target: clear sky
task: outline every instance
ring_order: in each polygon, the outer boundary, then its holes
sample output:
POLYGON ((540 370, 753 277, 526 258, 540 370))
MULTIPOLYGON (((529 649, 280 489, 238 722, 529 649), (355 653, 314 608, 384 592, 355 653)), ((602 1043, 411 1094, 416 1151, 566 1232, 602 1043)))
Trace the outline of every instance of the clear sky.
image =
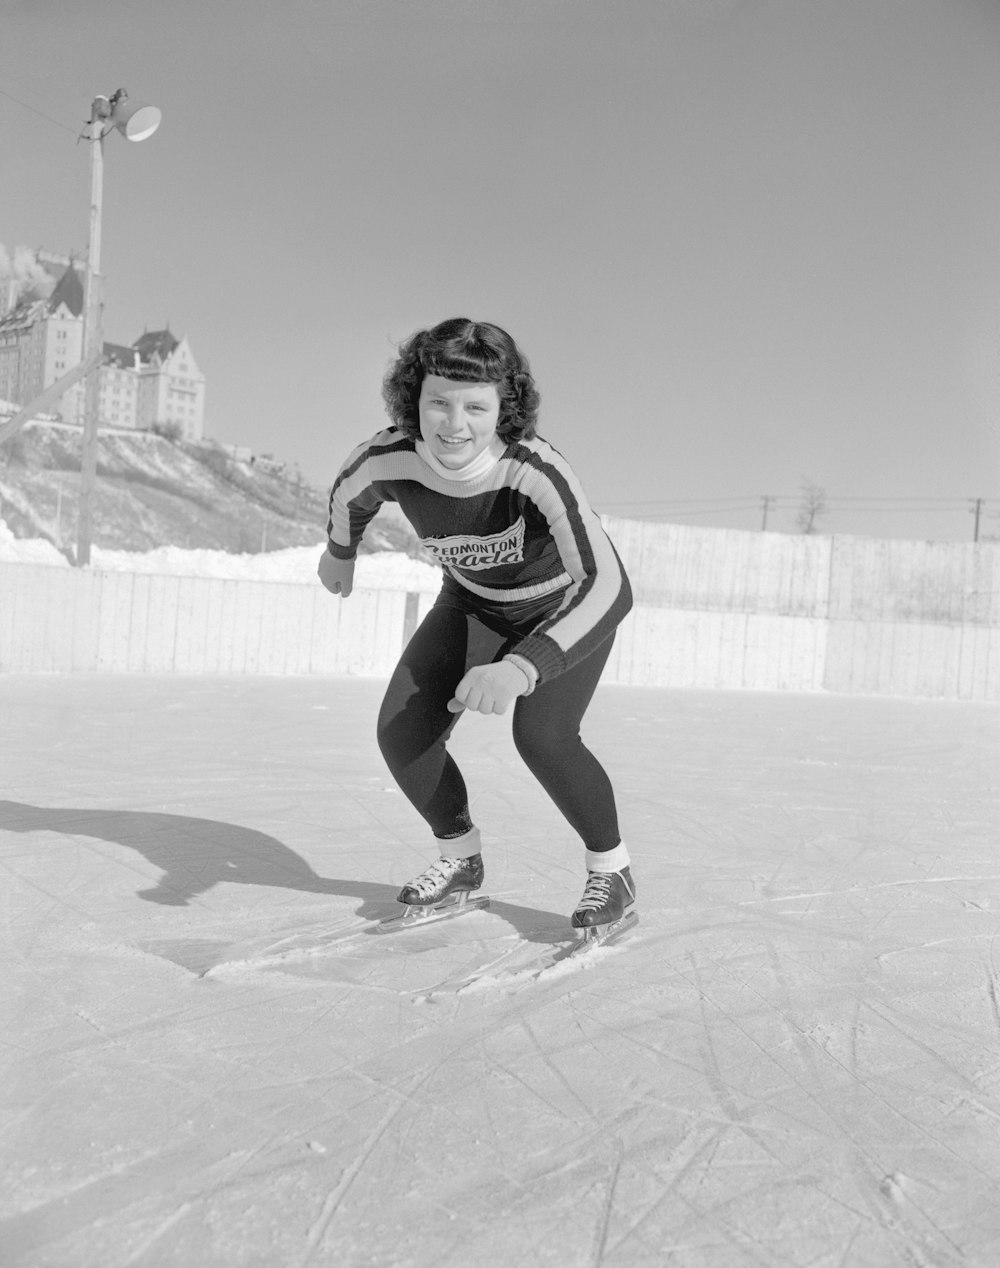
POLYGON ((527 352, 543 396, 542 433, 572 461, 601 512, 758 528, 764 494, 788 499, 771 507, 769 527, 793 531, 803 480, 825 489, 830 510, 820 530, 970 540, 972 498, 988 498, 982 533, 1000 536, 1000 6, 997 0, 281 0, 3 0, 0 48, 0 244, 84 253, 88 237, 88 148, 77 140, 95 96, 123 88, 164 111, 159 133, 137 146, 114 134, 106 143, 104 206, 105 338, 129 344, 148 326, 186 335, 208 380, 208 433, 295 462, 315 484, 329 483, 348 449, 384 424, 379 385, 395 344, 418 327, 462 314, 507 327, 527 352))

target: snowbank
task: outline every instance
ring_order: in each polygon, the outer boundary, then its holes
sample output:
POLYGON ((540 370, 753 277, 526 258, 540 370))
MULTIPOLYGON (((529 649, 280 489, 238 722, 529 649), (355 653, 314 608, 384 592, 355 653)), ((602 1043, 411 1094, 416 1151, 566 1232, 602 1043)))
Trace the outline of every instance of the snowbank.
MULTIPOLYGON (((165 575, 176 575, 316 584, 316 564, 324 545, 319 540, 314 546, 289 548, 260 554, 233 554, 222 551, 202 549, 187 550, 166 546, 143 553, 92 548, 92 565, 96 570, 165 575)), ((384 589, 438 590, 441 574, 438 568, 398 552, 379 552, 359 556, 355 573, 355 585, 360 588, 384 589)), ((0 519, 0 562, 23 562, 68 567, 68 561, 50 542, 40 539, 17 539, 0 519)))

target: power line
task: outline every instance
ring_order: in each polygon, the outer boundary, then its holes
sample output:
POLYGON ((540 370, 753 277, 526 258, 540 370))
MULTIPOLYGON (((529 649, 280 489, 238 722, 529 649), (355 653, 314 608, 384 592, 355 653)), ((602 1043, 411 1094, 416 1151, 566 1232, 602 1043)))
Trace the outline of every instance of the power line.
POLYGON ((19 105, 58 127, 59 127, 75 135, 79 134, 79 129, 71 127, 47 114, 10 93, 0 87, 0 94, 19 105))
POLYGON ((703 505, 718 502, 746 501, 755 503, 759 501, 759 498, 742 495, 732 495, 728 497, 681 499, 652 499, 625 501, 614 501, 614 505, 622 506, 637 505, 669 505, 673 506, 686 505, 703 505))
POLYGON ((670 511, 671 515, 676 518, 691 516, 743 512, 754 509, 759 503, 749 504, 744 504, 698 509, 691 509, 670 511))
MULTIPOLYGON (((752 512, 757 514, 760 531, 767 532, 772 514, 785 519, 796 510, 802 511, 804 502, 802 493, 798 496, 780 495, 745 496, 666 500, 597 501, 596 505, 605 515, 617 515, 638 520, 654 520, 678 522, 706 517, 715 518, 718 526, 726 515, 739 515, 744 522, 752 512)), ((1000 520, 1000 498, 966 497, 856 496, 825 498, 815 514, 816 521, 828 516, 843 523, 844 517, 877 514, 899 515, 964 514, 974 519, 972 542, 980 542, 984 523, 1000 520)))
MULTIPOLYGON (((927 513, 956 512, 975 504, 987 505, 990 499, 963 498, 926 500, 901 498, 873 499, 832 498, 824 500, 818 511, 819 514, 839 514, 853 511, 866 514, 883 512, 894 513, 922 512, 927 513)), ((801 500, 777 497, 769 499, 771 505, 780 508, 791 509, 803 505, 801 500)))
MULTIPOLYGON (((978 502, 984 507, 994 503, 1000 504, 1000 498, 949 497, 924 497, 916 495, 908 497, 857 497, 849 496, 824 498, 825 510, 907 510, 958 509, 978 502)), ((730 509, 736 506, 740 509, 759 507, 764 499, 762 495, 736 495, 732 497, 681 499, 609 500, 601 504, 620 508, 631 507, 644 507, 651 511, 659 511, 677 508, 702 508, 707 512, 718 508, 723 503, 730 509)), ((766 499, 770 507, 799 506, 802 502, 802 495, 767 495, 766 499)))
MULTIPOLYGON (((918 495, 907 497, 839 497, 835 496, 824 499, 828 505, 832 504, 863 505, 870 503, 886 504, 884 503, 905 504, 918 503, 922 505, 938 504, 963 505, 977 499, 966 497, 925 497, 918 495)), ((1000 499, 978 499, 983 501, 996 501, 1000 499)))

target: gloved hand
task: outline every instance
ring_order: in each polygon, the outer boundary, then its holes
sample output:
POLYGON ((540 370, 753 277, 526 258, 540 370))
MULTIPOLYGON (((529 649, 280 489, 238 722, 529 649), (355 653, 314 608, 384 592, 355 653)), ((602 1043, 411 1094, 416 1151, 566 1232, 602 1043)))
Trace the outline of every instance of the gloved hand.
POLYGON ((355 561, 337 559, 325 547, 316 570, 324 587, 334 594, 338 594, 343 598, 348 597, 352 590, 355 561))
POLYGON ((471 668, 457 686, 454 697, 447 706, 450 711, 457 713, 466 708, 485 714, 503 714, 514 699, 528 692, 532 685, 526 673, 515 664, 505 659, 498 662, 471 668))

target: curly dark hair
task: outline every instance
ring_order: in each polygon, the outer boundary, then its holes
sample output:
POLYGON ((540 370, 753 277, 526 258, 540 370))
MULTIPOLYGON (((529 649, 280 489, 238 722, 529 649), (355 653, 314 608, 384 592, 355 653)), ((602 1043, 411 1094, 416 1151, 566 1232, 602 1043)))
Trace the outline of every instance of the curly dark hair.
POLYGON ((495 384, 501 401, 497 433, 504 440, 531 439, 535 434, 540 398, 526 358, 508 333, 496 325, 460 317, 447 320, 430 329, 418 331, 403 343, 383 382, 383 396, 388 414, 395 425, 413 439, 420 438, 419 397, 425 375, 432 374, 462 382, 495 384))

